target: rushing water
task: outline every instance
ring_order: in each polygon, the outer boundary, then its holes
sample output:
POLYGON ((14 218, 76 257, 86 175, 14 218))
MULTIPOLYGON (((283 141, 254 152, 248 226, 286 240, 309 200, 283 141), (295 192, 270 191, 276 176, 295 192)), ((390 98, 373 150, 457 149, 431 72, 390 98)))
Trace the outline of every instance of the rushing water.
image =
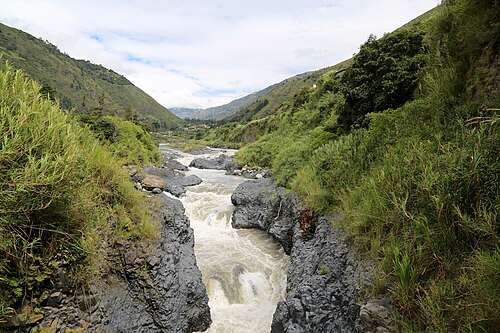
MULTIPOLYGON (((231 228, 231 217, 233 209, 230 198, 233 191, 245 178, 225 175, 225 171, 190 168, 186 175, 195 174, 204 181, 200 185, 188 188, 185 196, 181 198, 195 235, 195 251, 198 265, 202 273, 204 283, 207 289, 213 323, 207 332, 228 333, 250 332, 254 333, 269 332, 273 314, 277 303, 284 297, 286 285, 286 274, 288 259, 278 243, 271 239, 266 233, 256 230, 239 230, 231 228)), ((220 151, 214 151, 214 153, 205 155, 193 155, 181 153, 180 162, 188 166, 193 158, 219 155, 220 151)))

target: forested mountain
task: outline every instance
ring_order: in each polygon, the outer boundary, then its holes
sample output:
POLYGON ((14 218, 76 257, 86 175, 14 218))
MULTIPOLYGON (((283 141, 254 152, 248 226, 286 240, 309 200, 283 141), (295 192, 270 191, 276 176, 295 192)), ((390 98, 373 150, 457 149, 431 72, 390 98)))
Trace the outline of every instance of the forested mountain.
POLYGON ((181 120, 124 77, 100 65, 94 64, 88 61, 74 59, 58 50, 56 46, 16 29, 0 24, 0 54, 2 62, 8 61, 13 67, 21 69, 33 79, 39 82, 42 86, 42 91, 60 100, 62 107, 73 112, 88 114, 97 113, 116 115, 123 117, 136 117, 140 121, 150 126, 154 129, 171 128, 178 126, 181 120))

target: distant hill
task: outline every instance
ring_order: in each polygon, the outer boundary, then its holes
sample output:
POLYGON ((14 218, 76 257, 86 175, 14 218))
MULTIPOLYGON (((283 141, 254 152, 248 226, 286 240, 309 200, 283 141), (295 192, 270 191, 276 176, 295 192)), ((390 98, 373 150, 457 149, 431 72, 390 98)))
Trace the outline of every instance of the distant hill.
MULTIPOLYGON (((333 66, 297 75, 259 91, 235 100, 227 104, 215 107, 205 109, 179 108, 171 108, 171 111, 181 118, 206 119, 236 121, 241 121, 245 122, 262 118, 274 113, 279 112, 280 107, 285 101, 289 100, 305 88, 314 85, 323 74, 330 71, 340 71, 348 67, 351 62, 351 58, 333 66)), ((431 10, 414 19, 396 30, 416 28, 427 23, 435 10, 431 10)))
POLYGON ((248 95, 235 100, 227 104, 219 106, 204 109, 198 108, 171 108, 171 111, 178 116, 185 119, 190 118, 195 119, 216 120, 220 120, 231 115, 240 110, 248 106, 254 102, 259 99, 259 97, 265 94, 272 89, 276 85, 273 85, 262 90, 248 95))
POLYGON ((84 60, 77 60, 59 51, 57 47, 48 42, 34 37, 22 31, 0 24, 0 50, 1 62, 8 61, 11 65, 24 71, 43 86, 43 90, 60 100, 62 107, 75 113, 91 113, 101 109, 103 114, 112 114, 124 117, 133 114, 141 121, 156 129, 177 127, 182 121, 177 117, 124 77, 111 70, 84 60))
POLYGON ((171 108, 170 110, 178 116, 185 119, 189 118, 196 119, 213 120, 232 119, 236 114, 240 114, 246 110, 256 106, 262 105, 260 111, 265 112, 277 107, 289 96, 299 91, 306 86, 312 85, 326 69, 322 69, 297 75, 259 91, 240 98, 224 105, 204 109, 194 108, 171 108))

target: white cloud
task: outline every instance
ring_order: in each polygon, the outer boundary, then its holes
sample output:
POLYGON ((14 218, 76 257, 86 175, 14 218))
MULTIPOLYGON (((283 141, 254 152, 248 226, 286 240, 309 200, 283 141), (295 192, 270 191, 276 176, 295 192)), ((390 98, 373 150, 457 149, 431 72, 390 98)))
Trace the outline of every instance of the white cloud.
POLYGON ((367 38, 370 33, 378 35, 391 31, 438 4, 439 0, 279 0, 236 1, 232 0, 208 1, 200 0, 138 1, 102 0, 98 1, 28 0, 0 0, 0 21, 50 41, 72 57, 88 59, 122 73, 165 106, 212 106, 221 104, 299 73, 332 65, 351 56, 367 38))

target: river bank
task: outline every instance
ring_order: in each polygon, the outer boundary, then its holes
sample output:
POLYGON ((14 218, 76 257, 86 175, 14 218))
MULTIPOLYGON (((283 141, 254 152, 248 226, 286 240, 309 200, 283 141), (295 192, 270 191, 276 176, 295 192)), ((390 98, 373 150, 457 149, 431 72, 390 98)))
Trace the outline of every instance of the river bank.
POLYGON ((340 231, 333 227, 335 217, 328 218, 316 216, 303 206, 296 196, 275 184, 264 171, 244 170, 248 179, 241 176, 241 168, 234 163, 231 150, 205 149, 191 155, 160 146, 166 160, 161 168, 128 169, 137 189, 148 193, 154 218, 161 226, 158 238, 146 246, 129 241, 114 245, 114 250, 107 259, 114 268, 83 291, 72 290, 72 284, 64 279, 64 272, 50 293, 36 300, 44 312, 34 326, 17 330, 21 332, 270 332, 388 332, 392 330, 388 303, 383 300, 360 301, 360 290, 370 279, 370 269, 349 247, 340 231))

